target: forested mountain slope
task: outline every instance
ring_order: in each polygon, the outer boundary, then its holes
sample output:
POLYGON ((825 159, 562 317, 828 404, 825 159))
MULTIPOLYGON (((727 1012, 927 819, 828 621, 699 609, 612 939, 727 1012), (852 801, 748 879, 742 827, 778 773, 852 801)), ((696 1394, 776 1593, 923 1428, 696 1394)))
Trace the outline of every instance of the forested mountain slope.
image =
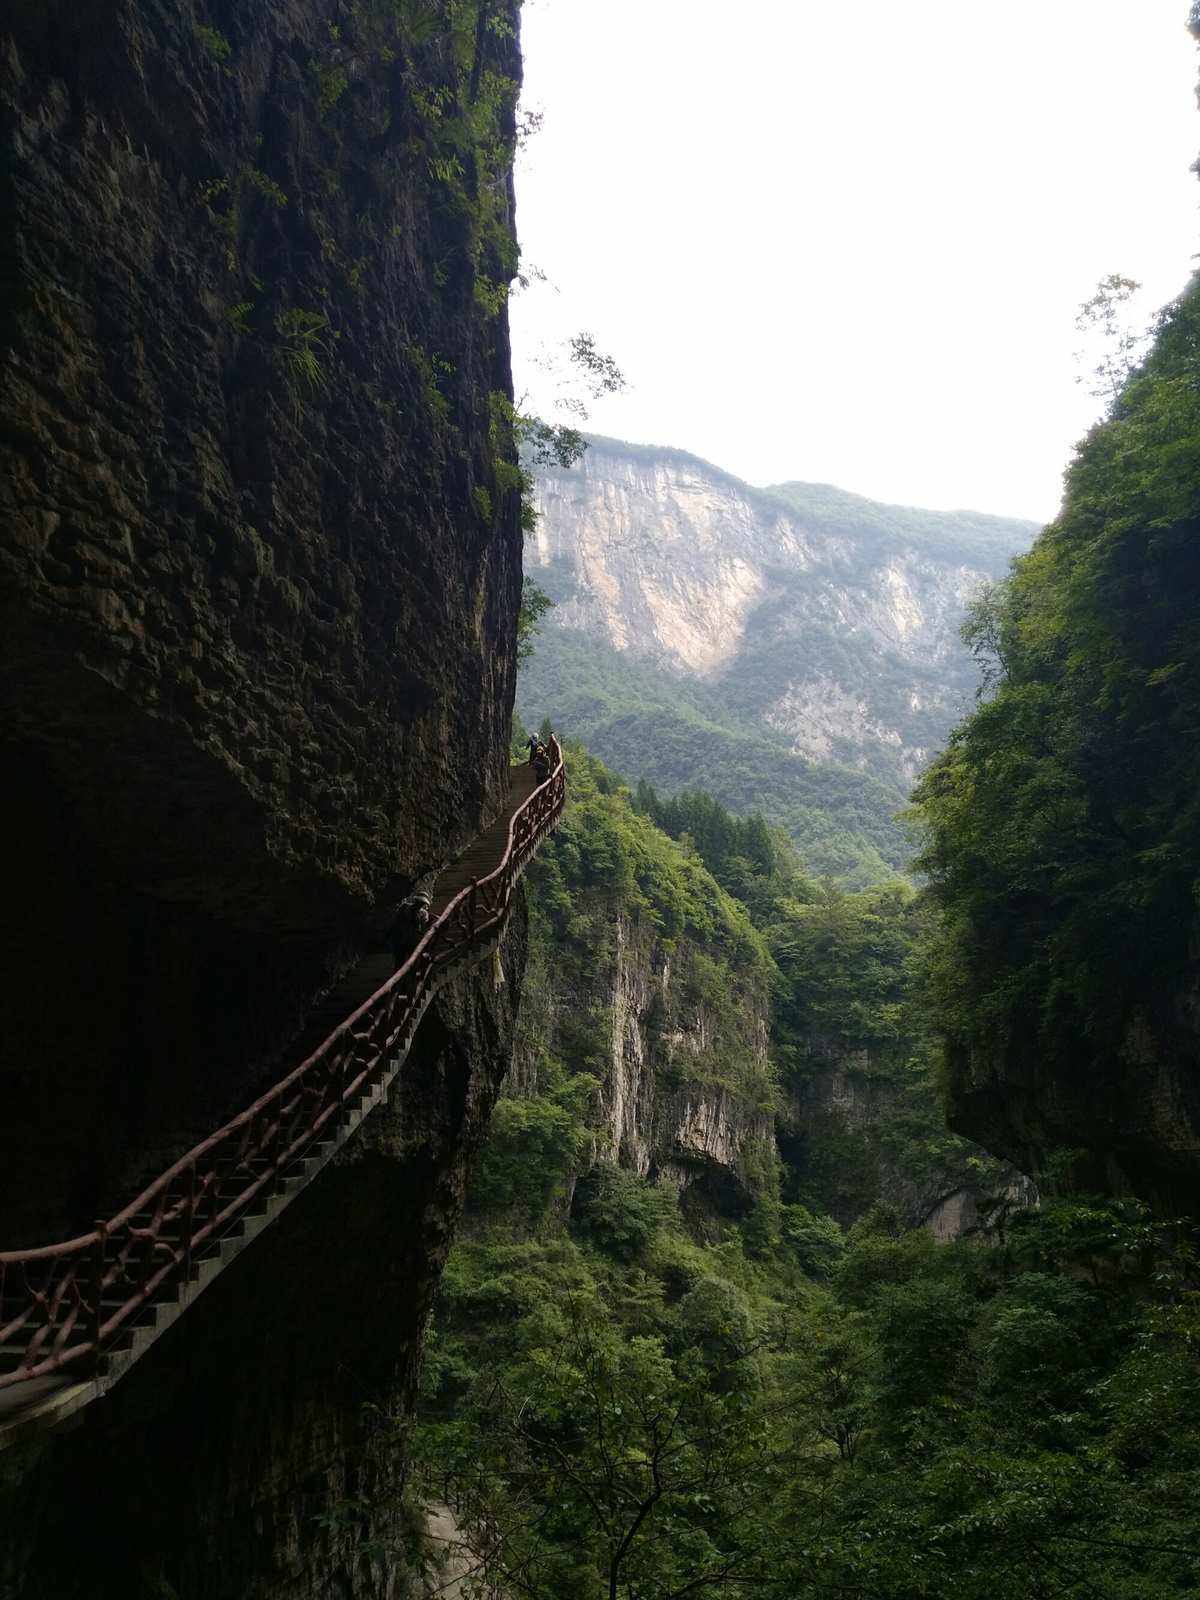
POLYGON ((1064 512, 1020 561, 1004 592, 977 612, 972 633, 994 677, 992 696, 964 723, 918 789, 929 838, 921 863, 944 914, 937 970, 940 1022, 949 1042, 952 1124, 1033 1171, 1095 1188, 1131 1189, 1170 1208, 1196 1209, 1200 1192, 1200 974, 1197 961, 1200 854, 1200 290, 1195 283, 1164 315, 1155 346, 1106 419, 1083 443, 1068 475, 1064 512))
POLYGON ((758 1211, 765 1235, 779 1230, 780 1205, 806 1205, 849 1225, 875 1202, 886 1202, 906 1226, 972 1216, 978 1196, 1005 1192, 1016 1175, 945 1130, 933 1079, 933 1054, 912 990, 923 916, 914 893, 902 884, 849 893, 807 877, 786 837, 755 814, 740 820, 702 792, 663 800, 644 782, 633 793, 579 745, 569 745, 570 797, 566 820, 531 871, 531 949, 520 1028, 498 1124, 513 1116, 523 1129, 538 1102, 574 1105, 578 1148, 563 1169, 578 1174, 596 1160, 677 1189, 690 1216, 747 1218, 758 1211))
POLYGON ((537 480, 539 522, 527 549, 527 571, 557 603, 519 686, 519 706, 528 721, 548 714, 633 780, 642 776, 669 791, 699 784, 739 811, 758 807, 787 828, 812 866, 853 883, 882 879, 905 859, 905 843, 892 818, 915 774, 940 747, 971 698, 978 676, 956 633, 967 602, 983 583, 1003 575, 1010 555, 1031 543, 1035 525, 1010 519, 884 506, 823 485, 789 484, 761 491, 686 453, 593 438, 581 463, 569 469, 545 468, 537 480))
POLYGON ((1200 1461, 1186 1246, 1134 1202, 1052 1201, 1039 1210, 993 1208, 991 1233, 948 1245, 916 1222, 948 1179, 1003 1195, 1010 1175, 942 1128, 906 973, 921 915, 907 891, 889 887, 851 896, 812 885, 779 835, 696 794, 665 802, 644 786, 634 795, 579 749, 569 751, 572 805, 552 850, 536 867, 530 957, 515 1063, 470 1195, 466 1232, 451 1254, 430 1336, 419 1427, 409 1435, 412 1550, 423 1546, 424 1506, 435 1501, 454 1564, 414 1574, 414 1593, 435 1594, 455 1571, 531 1600, 673 1599, 699 1592, 758 1599, 951 1600, 1163 1600, 1191 1590, 1197 1533, 1191 1475, 1200 1461), (889 1084, 892 1098, 873 1122, 854 1119, 844 1094, 830 1098, 822 1121, 799 1092, 831 1069, 889 1084))

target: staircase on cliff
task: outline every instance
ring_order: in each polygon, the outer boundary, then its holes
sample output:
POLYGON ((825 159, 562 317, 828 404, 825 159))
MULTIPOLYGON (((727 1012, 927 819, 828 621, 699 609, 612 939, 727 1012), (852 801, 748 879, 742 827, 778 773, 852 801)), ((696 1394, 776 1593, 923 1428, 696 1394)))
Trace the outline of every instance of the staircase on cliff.
POLYGON ((530 766, 513 767, 504 809, 435 883, 429 927, 399 970, 385 954, 362 961, 315 1010, 294 1051, 300 1065, 237 1117, 187 1154, 114 1219, 81 1238, 20 1252, 0 1252, 0 1449, 30 1432, 56 1426, 107 1391, 319 1173, 387 1095, 407 1055, 424 1012, 439 989, 457 972, 482 960, 498 946, 518 880, 540 844, 559 822, 565 800, 565 773, 558 741, 551 741, 551 775, 538 786, 530 766))

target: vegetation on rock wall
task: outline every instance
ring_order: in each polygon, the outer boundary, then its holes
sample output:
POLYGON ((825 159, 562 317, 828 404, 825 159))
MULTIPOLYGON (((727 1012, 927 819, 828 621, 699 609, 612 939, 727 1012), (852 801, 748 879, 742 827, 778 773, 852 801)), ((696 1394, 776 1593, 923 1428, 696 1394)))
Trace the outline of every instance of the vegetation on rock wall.
POLYGON ((1075 1174, 1195 1203, 1200 1112, 1194 1075, 1197 891, 1200 875, 1200 432, 1200 293, 1195 286, 1164 313, 1153 350, 1080 449, 1068 475, 1065 508, 1007 582, 977 604, 967 632, 991 675, 988 694, 920 784, 916 803, 928 831, 921 865, 943 917, 932 991, 953 1058, 952 1093, 957 1124, 998 1148, 1042 1166, 1055 1147, 1085 1147, 1075 1174))
MULTIPOLYGON (((119 0, 0 7, 0 757, 12 836, 0 1005, 0 1248, 17 1249, 88 1231, 286 1071, 311 1006, 386 928, 412 882, 458 852, 505 793, 522 550, 515 440, 492 420, 511 395, 505 293, 517 263, 510 190, 519 63, 516 0, 119 0)), ((463 1181, 508 1058, 525 943, 519 898, 503 948, 507 985, 482 972, 454 978, 427 1010, 395 1093, 292 1207, 70 1431, 5 1441, 0 1478, 0 1593, 6 1598, 382 1595, 392 1583, 357 1547, 370 1515, 339 1524, 327 1514, 340 1499, 386 1489, 397 1466, 363 1424, 363 1399, 403 1404, 415 1380, 424 1316, 461 1205, 463 1181)), ((68 1345, 79 1309, 69 1273, 53 1289, 68 1345)))
MULTIPOLYGON (((747 721, 710 685, 672 675, 602 644, 562 630, 546 628, 519 681, 518 702, 531 715, 549 712, 611 767, 670 792, 699 784, 739 814, 755 810, 786 830, 812 871, 829 874, 853 888, 894 877, 906 858, 906 837, 893 818, 903 803, 903 790, 850 767, 806 762, 790 753, 786 738, 747 721)), ((541 574, 546 593, 557 603, 563 593, 553 574, 541 574)))

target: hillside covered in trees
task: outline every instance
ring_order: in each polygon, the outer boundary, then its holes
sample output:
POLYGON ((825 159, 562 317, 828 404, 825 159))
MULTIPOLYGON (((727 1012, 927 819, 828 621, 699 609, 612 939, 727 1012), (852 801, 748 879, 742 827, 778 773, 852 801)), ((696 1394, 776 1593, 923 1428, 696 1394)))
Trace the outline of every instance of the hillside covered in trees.
POLYGON ((430 1337, 419 1422, 404 1440, 412 1458, 410 1558, 432 1591, 452 1573, 490 1593, 568 1600, 701 1594, 991 1600, 1096 1596, 1156 1600, 1188 1592, 1200 1576, 1200 1529, 1190 1483, 1200 1462, 1198 1314, 1187 1235, 1137 1202, 1075 1195, 1024 1208, 1005 1168, 944 1131, 931 1077, 932 1043, 915 1018, 913 964, 928 931, 911 891, 891 887, 851 895, 809 880, 784 837, 757 817, 737 818, 701 792, 663 801, 644 785, 633 793, 576 746, 570 815, 534 876, 529 977, 516 1059, 470 1194, 465 1232, 451 1254, 430 1337), (787 1140, 787 1102, 836 1050, 902 1085, 895 1112, 809 1147, 787 1140), (974 1183, 987 1227, 944 1243, 904 1203, 923 1186, 930 1196, 948 1179, 974 1183), (421 1505, 452 1506, 450 1546, 427 1540, 421 1505))
POLYGON ((582 461, 568 469, 544 464, 535 475, 539 517, 527 549, 527 576, 555 602, 518 684, 518 708, 529 722, 547 715, 633 782, 642 777, 668 793, 701 786, 739 813, 757 809, 787 830, 811 868, 853 887, 886 880, 904 865, 911 847, 895 817, 916 774, 945 743, 950 728, 971 702, 979 673, 956 631, 973 594, 1005 573, 1011 554, 1029 548, 1035 524, 969 512, 938 512, 882 504, 825 485, 792 483, 760 490, 683 451, 592 437, 582 461))
POLYGON ((1153 349, 1081 448, 1069 472, 1064 509, 1005 583, 975 605, 967 634, 988 671, 988 694, 919 784, 916 800, 928 833, 919 865, 941 914, 932 993, 937 1025, 948 1039, 951 1119, 955 1126, 1038 1173, 1064 1160, 1074 1183, 1131 1189, 1171 1207, 1195 1209, 1200 1188, 1200 1104, 1197 946, 1200 860, 1200 290, 1195 285, 1163 314, 1153 349))

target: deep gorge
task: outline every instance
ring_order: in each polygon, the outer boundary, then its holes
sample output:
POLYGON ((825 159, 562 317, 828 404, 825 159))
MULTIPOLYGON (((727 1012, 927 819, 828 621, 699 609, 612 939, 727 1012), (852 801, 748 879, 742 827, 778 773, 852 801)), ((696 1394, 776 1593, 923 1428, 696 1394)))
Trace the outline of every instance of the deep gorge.
POLYGON ((1172 1600, 1200 1589, 1200 1281, 1197 1277, 1197 780, 1200 293, 1185 291, 1076 453, 1054 523, 886 505, 819 483, 754 488, 691 454, 593 436, 574 465, 533 459, 539 426, 514 399, 506 297, 521 280, 513 181, 522 73, 519 0, 48 1, 0 21, 0 723, 10 844, 0 1009, 0 1252, 83 1234, 287 1072, 322 1005, 364 961, 396 954, 413 898, 493 824, 541 718, 565 739, 568 796, 496 938, 437 992, 386 1102, 120 1381, 66 1419, 0 1407, 0 1600, 425 1600, 469 1591, 530 1600, 819 1600, 1172 1600), (555 603, 531 632, 527 581, 555 603))

